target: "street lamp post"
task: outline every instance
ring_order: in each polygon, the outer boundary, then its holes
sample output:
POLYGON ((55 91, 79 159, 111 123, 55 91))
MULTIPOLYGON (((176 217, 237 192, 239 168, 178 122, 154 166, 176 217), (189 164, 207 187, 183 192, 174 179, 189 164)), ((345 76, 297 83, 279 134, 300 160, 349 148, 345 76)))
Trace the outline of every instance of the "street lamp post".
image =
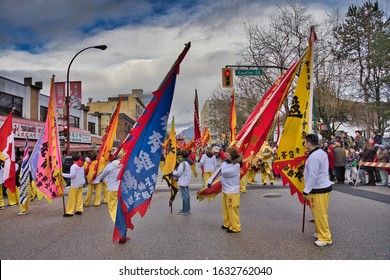
POLYGON ((67 72, 67 79, 66 86, 67 84, 66 104, 66 121, 67 127, 65 131, 66 131, 66 155, 70 155, 70 99, 69 80, 69 76, 70 68, 75 58, 82 52, 88 49, 92 49, 93 48, 103 50, 104 50, 108 47, 105 45, 96 45, 98 46, 93 46, 85 48, 79 51, 72 59, 68 67, 67 72))

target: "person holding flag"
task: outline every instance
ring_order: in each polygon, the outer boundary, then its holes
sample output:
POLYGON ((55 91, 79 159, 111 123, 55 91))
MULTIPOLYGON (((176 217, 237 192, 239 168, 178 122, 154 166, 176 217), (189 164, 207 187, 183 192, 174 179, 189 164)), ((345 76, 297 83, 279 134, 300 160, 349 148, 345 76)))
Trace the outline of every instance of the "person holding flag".
POLYGON ((243 158, 241 154, 238 153, 237 148, 229 147, 226 154, 227 155, 227 159, 211 177, 208 181, 208 189, 212 186, 213 181, 219 177, 221 177, 222 189, 222 205, 223 219, 224 223, 221 227, 222 229, 226 229, 228 233, 237 233, 241 232, 240 214, 239 210, 240 206, 240 169, 242 165, 243 158))
POLYGON ((23 157, 20 170, 20 186, 19 201, 20 201, 19 205, 20 211, 17 215, 25 215, 28 209, 29 209, 29 205, 31 200, 31 177, 29 167, 29 160, 28 143, 28 139, 26 139, 23 157))
POLYGON ((183 204, 183 205, 182 209, 177 213, 182 215, 186 215, 190 213, 190 206, 189 185, 191 177, 191 165, 192 161, 188 158, 189 156, 189 152, 187 151, 183 151, 182 150, 181 155, 183 159, 178 166, 172 173, 173 176, 178 177, 178 183, 180 187, 183 204))
POLYGON ((304 144, 306 149, 309 153, 305 163, 304 174, 304 183, 303 198, 305 202, 308 199, 314 220, 315 228, 314 237, 319 239, 315 241, 315 245, 321 247, 332 244, 332 238, 329 226, 328 217, 328 208, 330 196, 330 192, 332 191, 332 183, 329 179, 328 172, 328 161, 327 154, 319 147, 318 136, 314 134, 307 134, 305 138, 305 142, 304 144))
POLYGON ((209 179, 214 173, 216 169, 216 158, 213 153, 211 147, 207 147, 205 152, 202 156, 200 160, 200 167, 202 168, 203 174, 203 182, 206 186, 209 179))
POLYGON ((74 215, 75 207, 76 209, 75 215, 81 215, 83 211, 83 198, 82 193, 85 182, 84 168, 83 159, 80 155, 75 154, 72 157, 74 163, 71 167, 69 174, 65 173, 62 174, 64 178, 71 178, 71 184, 70 189, 68 195, 68 200, 66 206, 66 211, 63 217, 69 217, 74 215))
POLYGON ((93 204, 95 208, 101 205, 102 185, 100 182, 99 173, 94 179, 93 177, 96 172, 97 167, 98 163, 97 156, 92 154, 91 159, 91 163, 87 166, 86 170, 87 174, 86 179, 87 179, 88 187, 87 193, 84 202, 84 206, 88 207, 90 205, 92 198, 93 190, 95 190, 95 196, 93 204))

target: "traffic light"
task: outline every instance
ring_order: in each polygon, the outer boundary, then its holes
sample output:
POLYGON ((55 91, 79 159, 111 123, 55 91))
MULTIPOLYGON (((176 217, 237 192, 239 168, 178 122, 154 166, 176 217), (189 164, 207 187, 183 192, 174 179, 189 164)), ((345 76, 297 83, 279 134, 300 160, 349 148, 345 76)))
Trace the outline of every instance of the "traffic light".
POLYGON ((233 87, 233 72, 232 68, 222 68, 222 87, 225 88, 229 88, 233 87))

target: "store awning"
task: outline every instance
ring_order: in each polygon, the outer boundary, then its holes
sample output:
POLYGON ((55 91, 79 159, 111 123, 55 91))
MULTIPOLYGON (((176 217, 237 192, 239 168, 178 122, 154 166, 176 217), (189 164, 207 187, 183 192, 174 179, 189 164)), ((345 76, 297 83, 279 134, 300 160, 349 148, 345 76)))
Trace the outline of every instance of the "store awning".
MULTIPOLYGON (((76 152, 84 152, 96 150, 96 145, 92 143, 92 144, 71 143, 70 146, 70 151, 71 153, 76 152)), ((61 151, 65 151, 66 150, 66 146, 62 147, 61 146, 61 151)))

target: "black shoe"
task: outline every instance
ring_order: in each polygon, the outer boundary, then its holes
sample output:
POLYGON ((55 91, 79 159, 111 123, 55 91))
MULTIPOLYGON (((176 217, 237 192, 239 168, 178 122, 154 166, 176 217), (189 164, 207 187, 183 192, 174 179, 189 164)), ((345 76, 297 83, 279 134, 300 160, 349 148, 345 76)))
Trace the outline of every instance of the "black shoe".
POLYGON ((123 238, 120 238, 119 241, 120 244, 122 244, 126 243, 127 240, 123 238))
POLYGON ((271 182, 270 185, 273 186, 273 182, 271 182))
POLYGON ((355 185, 351 182, 349 182, 349 185, 352 185, 350 186, 355 185))
POLYGON ((82 212, 81 211, 77 211, 76 210, 75 215, 82 215, 82 212))
POLYGON ((263 186, 266 186, 267 184, 268 183, 263 183, 263 186))
POLYGON ((64 214, 63 217, 69 217, 73 216, 73 214, 64 214))
POLYGON ((227 232, 230 233, 240 233, 240 231, 236 231, 238 232, 228 229, 227 228, 227 232))
POLYGON ((225 230, 229 229, 229 228, 223 225, 220 227, 225 230))

